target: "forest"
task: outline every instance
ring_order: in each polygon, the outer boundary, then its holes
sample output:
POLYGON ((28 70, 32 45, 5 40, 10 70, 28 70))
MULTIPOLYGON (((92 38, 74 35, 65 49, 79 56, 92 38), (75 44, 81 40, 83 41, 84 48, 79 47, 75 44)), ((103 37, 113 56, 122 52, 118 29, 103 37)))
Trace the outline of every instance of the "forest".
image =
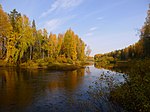
POLYGON ((56 61, 60 63, 72 63, 76 61, 84 61, 85 59, 85 49, 86 45, 80 37, 76 34, 74 32, 72 29, 68 29, 64 34, 59 34, 57 35, 52 33, 52 32, 49 34, 46 29, 41 29, 37 30, 35 21, 34 19, 31 23, 27 16, 20 13, 15 9, 8 14, 3 11, 2 6, 0 6, 0 60, 4 63, 11 65, 18 65, 25 62, 31 61, 51 62, 56 61))

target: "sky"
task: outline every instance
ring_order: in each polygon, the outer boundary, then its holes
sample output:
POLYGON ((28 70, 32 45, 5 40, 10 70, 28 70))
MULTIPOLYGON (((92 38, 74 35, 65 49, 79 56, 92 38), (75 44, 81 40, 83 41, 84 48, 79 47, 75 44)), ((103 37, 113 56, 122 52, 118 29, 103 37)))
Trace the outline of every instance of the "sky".
POLYGON ((147 15, 148 6, 150 2, 150 0, 0 0, 0 4, 2 4, 3 10, 8 13, 14 9, 17 9, 17 11, 28 16, 32 23, 33 18, 36 22, 36 25, 38 29, 46 28, 48 32, 57 33, 55 34, 61 33, 65 33, 66 30, 70 28, 77 34, 78 34, 87 45, 89 45, 92 50, 91 56, 101 53, 106 53, 114 50, 121 49, 133 44, 139 40, 139 30, 144 23, 147 15))

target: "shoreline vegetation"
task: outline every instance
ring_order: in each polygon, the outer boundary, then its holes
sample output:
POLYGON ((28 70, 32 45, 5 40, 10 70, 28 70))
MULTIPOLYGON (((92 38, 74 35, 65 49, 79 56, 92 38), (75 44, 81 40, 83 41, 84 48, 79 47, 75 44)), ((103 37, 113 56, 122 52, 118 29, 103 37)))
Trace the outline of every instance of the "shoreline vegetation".
POLYGON ((64 63, 60 63, 56 61, 54 62, 50 62, 40 59, 42 60, 37 60, 35 61, 31 60, 27 62, 22 63, 18 65, 6 63, 5 61, 1 60, 0 61, 0 67, 15 67, 29 69, 42 69, 57 70, 64 70, 62 71, 70 70, 74 70, 85 67, 86 65, 90 65, 93 64, 93 61, 89 60, 90 61, 78 61, 67 63, 69 62, 64 63))

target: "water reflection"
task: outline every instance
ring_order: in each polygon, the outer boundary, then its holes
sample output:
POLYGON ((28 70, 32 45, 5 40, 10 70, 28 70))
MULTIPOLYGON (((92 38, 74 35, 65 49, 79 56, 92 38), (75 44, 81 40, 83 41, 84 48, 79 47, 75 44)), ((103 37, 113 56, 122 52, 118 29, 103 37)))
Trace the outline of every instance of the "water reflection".
MULTIPOLYGON (((1 98, 0 105, 0 111, 10 111, 12 108, 14 111, 19 108, 21 112, 22 111, 30 105, 35 104, 36 101, 40 99, 44 99, 45 96, 52 97, 56 95, 61 96, 60 94, 62 94, 61 92, 67 96, 69 91, 72 94, 79 88, 77 87, 83 83, 83 77, 85 73, 85 69, 84 68, 77 70, 73 71, 69 71, 61 72, 57 71, 39 70, 24 70, 12 68, 1 68, 0 77, 0 100, 1 98), (60 91, 55 91, 58 90, 60 91), (63 92, 62 90, 63 88, 63 92)), ((54 101, 54 100, 55 99, 51 100, 54 101)))
POLYGON ((32 98, 33 93, 33 89, 32 88, 29 84, 27 78, 29 78, 29 76, 27 73, 28 76, 24 75, 23 72, 17 70, 13 68, 8 68, 10 69, 5 70, 7 69, 1 69, 0 76, 0 82, 1 80, 0 87, 1 87, 0 90, 0 100, 1 98, 0 105, 1 109, 2 107, 8 109, 9 109, 9 105, 14 106, 12 105, 16 105, 20 107, 21 106, 25 106, 29 104, 32 98))
MULTIPOLYGON (((69 71, 61 73, 61 77, 60 75, 58 76, 59 77, 55 76, 53 77, 57 77, 57 78, 56 78, 52 80, 48 83, 49 88, 51 91, 58 88, 64 88, 69 90, 73 90, 77 88, 77 86, 81 84, 83 80, 84 79, 80 78, 80 77, 84 76, 85 72, 85 69, 83 68, 81 69, 80 69, 73 71, 69 71)), ((58 75, 58 72, 55 74, 58 75)))
MULTIPOLYGON (((107 73, 107 70, 101 69, 97 69, 93 66, 88 66, 84 68, 83 68, 73 71, 52 71, 39 69, 29 70, 24 69, 6 68, 0 68, 0 111, 5 112, 10 111, 33 112, 42 112, 53 111, 57 112, 61 111, 82 111, 83 107, 79 108, 81 104, 78 104, 78 103, 80 99, 85 100, 87 99, 86 93, 89 88, 89 86, 93 84, 93 82, 97 80, 103 72, 107 73)), ((121 78, 115 74, 114 78, 116 77, 117 79, 121 78)), ((84 108, 88 109, 83 103, 84 108)), ((113 73, 111 72, 110 71, 109 75, 113 73)))
POLYGON ((106 69, 117 72, 123 73, 127 73, 129 68, 127 64, 125 63, 120 63, 112 64, 114 63, 110 64, 103 64, 99 62, 95 62, 94 65, 95 68, 102 69, 102 68, 106 69))

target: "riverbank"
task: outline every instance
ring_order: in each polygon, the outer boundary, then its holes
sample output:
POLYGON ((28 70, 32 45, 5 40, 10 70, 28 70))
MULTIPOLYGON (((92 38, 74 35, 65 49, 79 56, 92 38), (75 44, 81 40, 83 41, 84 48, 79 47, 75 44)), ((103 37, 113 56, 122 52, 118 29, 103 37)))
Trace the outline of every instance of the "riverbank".
POLYGON ((35 63, 31 61, 30 62, 24 63, 23 62, 20 66, 21 68, 32 69, 43 69, 58 70, 73 70, 83 67, 83 66, 75 64, 63 63, 45 63, 47 62, 43 63, 35 63))
POLYGON ((122 70, 121 71, 125 72, 127 75, 126 79, 126 83, 116 86, 111 90, 110 95, 110 100, 115 103, 117 103, 126 110, 129 111, 144 112, 148 112, 149 109, 150 111, 150 104, 149 99, 150 99, 149 95, 150 91, 150 84, 149 86, 150 78, 150 59, 148 58, 144 58, 146 59, 136 59, 125 62, 119 62, 115 67, 121 68, 122 70), (124 66, 127 69, 122 69, 124 66))
MULTIPOLYGON (((107 98, 115 104, 119 104, 124 110, 134 112, 148 112, 149 109, 150 111, 150 104, 149 99, 150 99, 149 95, 150 91, 150 84, 149 86, 150 78, 150 58, 146 58, 144 59, 136 59, 125 61, 116 61, 115 63, 107 64, 103 65, 102 63, 96 63, 94 64, 96 68, 102 68, 109 69, 109 70, 121 73, 121 72, 127 74, 123 77, 125 78, 125 83, 121 83, 118 85, 112 86, 110 89, 110 93, 107 98)), ((113 80, 108 80, 109 85, 114 83, 113 80)), ((103 81, 99 80, 98 83, 100 83, 103 81)), ((100 89, 99 87, 97 91, 100 91, 100 89)), ((100 94, 99 92, 97 93, 100 94)), ((99 97, 101 97, 100 95, 99 97)))
POLYGON ((70 70, 74 70, 87 66, 85 65, 89 65, 94 64, 90 61, 91 62, 87 61, 76 61, 68 63, 51 62, 40 60, 41 61, 37 60, 39 61, 34 61, 30 60, 30 61, 19 64, 20 65, 15 64, 11 64, 4 62, 6 61, 0 60, 0 67, 16 67, 28 69, 43 69, 58 70, 64 70, 62 71, 70 70))

